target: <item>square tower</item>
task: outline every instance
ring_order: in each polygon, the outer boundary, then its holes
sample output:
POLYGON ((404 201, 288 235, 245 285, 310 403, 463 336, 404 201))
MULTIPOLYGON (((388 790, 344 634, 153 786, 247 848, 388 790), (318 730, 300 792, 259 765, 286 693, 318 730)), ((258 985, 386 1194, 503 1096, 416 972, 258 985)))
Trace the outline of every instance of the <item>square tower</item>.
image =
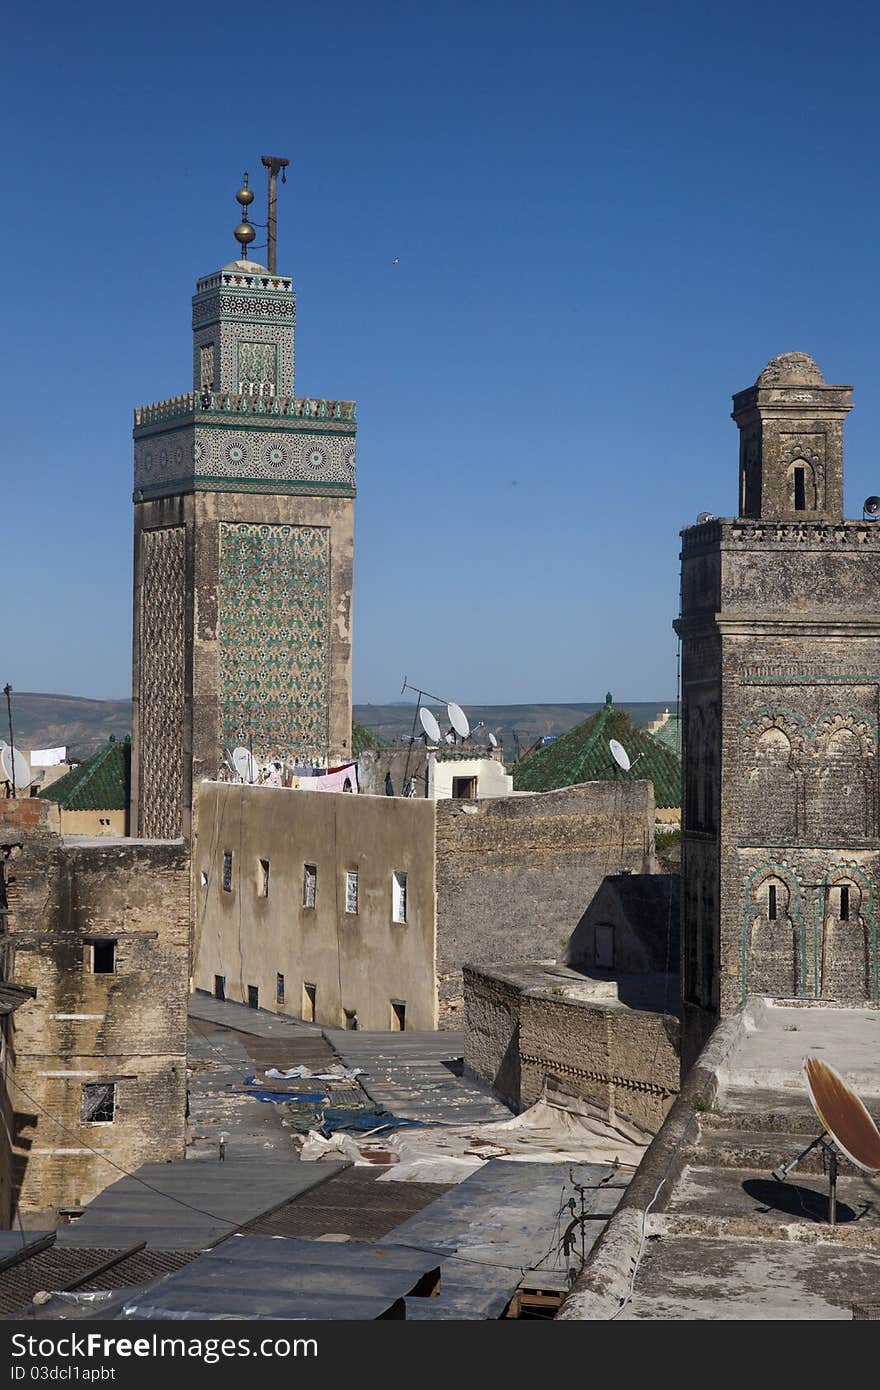
POLYGON ((843 421, 852 404, 851 387, 827 385, 816 363, 805 354, 784 354, 766 366, 754 386, 734 396, 733 417, 740 429, 740 517, 705 521, 682 532, 681 616, 675 626, 682 640, 683 751, 682 914, 683 1066, 686 1070, 719 1017, 735 1010, 748 994, 834 1000, 854 1005, 879 998, 876 898, 880 882, 880 809, 878 805, 877 744, 880 709, 880 532, 872 523, 843 521, 843 421))
POLYGON ((356 419, 354 402, 294 397, 295 298, 291 279, 244 258, 198 281, 193 302, 193 391, 137 410, 134 425, 134 599, 131 833, 148 839, 190 835, 194 781, 217 774, 227 749, 244 745, 261 761, 276 755, 294 762, 345 761, 351 756, 351 612, 356 419))

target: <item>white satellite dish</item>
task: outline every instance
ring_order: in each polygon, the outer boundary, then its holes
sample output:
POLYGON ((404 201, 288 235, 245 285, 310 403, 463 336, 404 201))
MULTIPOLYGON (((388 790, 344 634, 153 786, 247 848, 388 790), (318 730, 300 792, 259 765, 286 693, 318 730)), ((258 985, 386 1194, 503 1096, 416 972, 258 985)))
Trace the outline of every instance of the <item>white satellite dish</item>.
POLYGON ((433 743, 440 743, 442 740, 442 734, 438 723, 433 713, 427 707, 420 707, 418 714, 423 729, 429 741, 433 743))
POLYGON ((447 709, 448 716, 453 729, 458 736, 463 739, 467 739, 470 732, 470 726, 466 716, 460 706, 453 702, 448 704, 447 709))
POLYGON ((243 782, 250 784, 255 783, 259 770, 259 764, 248 749, 240 746, 233 751, 232 760, 236 772, 243 782))
POLYGON ((615 739, 611 739, 608 746, 614 760, 622 770, 629 771, 631 767, 631 761, 625 749, 619 741, 615 739))
POLYGON ((492 748, 496 748, 498 745, 498 741, 495 735, 491 731, 488 736, 490 745, 492 748))
POLYGON ((19 749, 12 749, 9 745, 4 743, 0 749, 0 766, 3 778, 11 784, 14 780, 16 791, 23 790, 32 783, 32 775, 27 761, 19 749))

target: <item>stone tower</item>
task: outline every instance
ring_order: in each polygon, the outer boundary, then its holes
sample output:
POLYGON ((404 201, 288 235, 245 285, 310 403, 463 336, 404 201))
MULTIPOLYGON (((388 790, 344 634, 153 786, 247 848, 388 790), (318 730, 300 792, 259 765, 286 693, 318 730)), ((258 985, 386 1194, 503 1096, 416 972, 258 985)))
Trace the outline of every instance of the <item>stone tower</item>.
MULTIPOLYGON (((190 834, 194 782, 218 772, 225 748, 250 747, 257 758, 344 761, 351 755, 351 592, 352 588, 355 410, 354 402, 294 396, 295 297, 290 277, 241 258, 198 281, 193 299, 193 391, 134 411, 134 572, 132 834, 152 839, 190 834)), ((254 238, 246 217, 236 234, 243 243, 254 238)), ((238 198, 243 205, 253 197, 245 187, 238 198)))
POLYGON ((684 1003, 683 1067, 689 1066, 718 1017, 736 1009, 748 994, 861 1002, 878 999, 878 948, 875 900, 880 882, 880 818, 878 814, 877 743, 880 712, 880 531, 871 522, 843 521, 843 422, 851 406, 851 387, 828 385, 810 356, 792 353, 771 360, 752 387, 734 396, 733 418, 740 429, 740 517, 712 519, 682 531, 681 611, 684 781, 682 840, 682 987, 684 1003))

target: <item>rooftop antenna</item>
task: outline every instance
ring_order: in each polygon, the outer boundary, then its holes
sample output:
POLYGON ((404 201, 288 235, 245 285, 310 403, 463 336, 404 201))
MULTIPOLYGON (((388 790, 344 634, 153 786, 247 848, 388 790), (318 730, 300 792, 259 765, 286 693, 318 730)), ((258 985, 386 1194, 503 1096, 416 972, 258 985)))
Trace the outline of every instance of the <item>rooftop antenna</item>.
POLYGON ((291 161, 285 158, 262 155, 261 160, 268 173, 267 260, 267 268, 272 274, 276 273, 277 267, 277 177, 280 171, 282 183, 286 183, 286 169, 291 161))
POLYGON ((880 519, 880 497, 871 494, 863 503, 863 520, 876 520, 880 519))
POLYGON ((836 1189, 837 1183, 837 1149, 858 1168, 873 1175, 880 1173, 880 1132, 863 1103, 834 1068, 820 1059, 808 1056, 803 1063, 804 1080, 812 1106, 823 1128, 822 1133, 791 1161, 779 1165, 772 1174, 777 1181, 784 1182, 789 1172, 814 1148, 819 1147, 829 1155, 829 1224, 834 1228, 837 1217, 836 1189))
POLYGON ((464 712, 459 705, 454 702, 449 702, 447 706, 447 712, 453 732, 465 742, 470 734, 470 727, 469 722, 464 712))
POLYGON ((434 715, 431 710, 424 706, 420 706, 418 710, 418 717, 421 724, 427 740, 432 743, 438 744, 443 741, 442 734, 438 723, 434 715))
POLYGON ((14 741, 12 715, 11 696, 13 692, 11 685, 8 681, 4 688, 4 693, 6 697, 10 740, 10 746, 13 751, 12 756, 12 796, 15 800, 16 793, 16 789, 14 753, 14 741))
POLYGON ((249 187, 249 176, 246 170, 243 177, 243 184, 234 197, 242 209, 242 220, 234 230, 233 235, 239 244, 241 252, 241 259, 248 260, 247 249, 256 237, 256 230, 248 219, 248 209, 254 200, 254 193, 249 187))

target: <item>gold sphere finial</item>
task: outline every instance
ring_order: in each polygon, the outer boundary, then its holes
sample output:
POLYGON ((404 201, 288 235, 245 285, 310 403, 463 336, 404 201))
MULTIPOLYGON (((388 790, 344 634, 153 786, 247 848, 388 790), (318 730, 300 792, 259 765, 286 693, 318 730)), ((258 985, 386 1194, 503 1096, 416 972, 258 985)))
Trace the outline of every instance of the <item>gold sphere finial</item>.
POLYGON ((248 185, 248 173, 245 171, 243 185, 235 195, 236 199, 241 206, 243 215, 242 220, 234 230, 233 234, 243 251, 243 258, 247 259, 246 251, 248 246, 255 240, 256 230, 248 220, 248 208, 255 198, 248 185))

